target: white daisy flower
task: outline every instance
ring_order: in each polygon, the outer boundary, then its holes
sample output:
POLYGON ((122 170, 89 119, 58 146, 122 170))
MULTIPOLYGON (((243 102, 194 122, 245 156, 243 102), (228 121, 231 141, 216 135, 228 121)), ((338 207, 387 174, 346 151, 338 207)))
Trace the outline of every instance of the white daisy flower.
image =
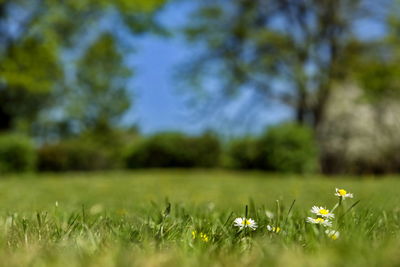
POLYGON ((339 238, 340 234, 337 230, 327 230, 324 232, 328 235, 327 236, 333 240, 337 240, 339 238))
POLYGON ((311 212, 317 215, 325 218, 330 219, 334 218, 334 214, 330 212, 330 211, 325 208, 321 207, 313 206, 311 210, 311 212))
POLYGON ((319 217, 317 218, 308 217, 307 220, 308 223, 314 224, 318 224, 322 225, 326 227, 328 227, 332 226, 332 224, 329 220, 322 218, 319 217))
POLYGON ((353 198, 353 194, 352 193, 348 193, 345 189, 340 189, 336 188, 336 191, 335 196, 341 197, 344 201, 345 198, 353 198))
POLYGON ((250 219, 244 218, 236 218, 234 221, 234 226, 236 226, 240 228, 240 229, 247 228, 252 228, 250 229, 254 230, 258 227, 256 222, 253 219, 249 218, 250 219))
POLYGON ((282 230, 281 229, 280 227, 276 227, 268 225, 267 226, 267 230, 271 232, 278 233, 282 230))

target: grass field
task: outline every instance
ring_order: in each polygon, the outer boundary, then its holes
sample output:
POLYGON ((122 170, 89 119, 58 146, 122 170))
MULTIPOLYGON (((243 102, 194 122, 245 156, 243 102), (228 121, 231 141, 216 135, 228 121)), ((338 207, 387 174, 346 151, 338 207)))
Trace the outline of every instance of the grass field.
POLYGON ((207 171, 152 171, 77 174, 15 175, 3 176, 0 182, 0 260, 2 266, 244 266, 400 266, 400 235, 400 177, 365 178, 337 177, 333 178, 281 175, 245 172, 207 171), (313 215, 309 210, 315 205, 331 208, 338 202, 338 197, 334 196, 336 186, 354 193, 354 199, 345 199, 335 212, 332 229, 339 231, 341 236, 335 241, 325 234, 325 226, 306 223, 306 218, 313 215), (249 228, 240 229, 233 224, 235 217, 244 217, 248 206, 247 217, 255 220, 259 227, 254 231, 249 228), (268 230, 267 225, 281 228, 278 233, 268 230))

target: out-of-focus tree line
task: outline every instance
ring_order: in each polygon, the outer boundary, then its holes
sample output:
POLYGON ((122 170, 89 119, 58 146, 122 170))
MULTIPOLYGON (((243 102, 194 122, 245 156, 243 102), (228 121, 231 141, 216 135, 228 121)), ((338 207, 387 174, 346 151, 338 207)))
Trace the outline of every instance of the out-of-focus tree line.
POLYGON ((168 133, 142 138, 135 128, 128 129, 121 126, 119 122, 132 103, 127 86, 128 80, 135 75, 124 59, 124 55, 134 47, 121 34, 139 35, 146 33, 163 34, 169 31, 156 20, 156 14, 166 5, 174 5, 176 1, 154 0, 73 0, 65 1, 43 0, 0 0, 0 133, 0 172, 36 169, 48 171, 89 170, 118 168, 175 167, 227 167, 285 172, 366 173, 400 172, 399 106, 400 92, 400 4, 394 0, 373 1, 369 0, 209 0, 193 1, 193 11, 187 24, 181 27, 188 41, 196 45, 196 54, 181 68, 180 77, 200 103, 211 106, 210 99, 217 98, 227 102, 232 101, 244 91, 252 91, 261 96, 258 101, 283 103, 293 110, 293 123, 284 123, 268 130, 263 135, 224 142, 209 132, 197 137, 176 133, 168 133), (379 33, 372 38, 366 38, 375 25, 379 25, 379 33), (207 103, 202 103, 199 94, 207 97, 207 103), (36 139, 35 145, 26 135, 36 139))
MULTIPOLYGON (((128 92, 127 82, 133 75, 132 69, 127 67, 124 58, 124 53, 132 49, 132 44, 126 44, 120 35, 130 35, 135 36, 149 32, 162 33, 162 29, 153 17, 164 4, 164 0, 119 0, 115 1, 103 0, 71 0, 65 1, 43 0, 0 0, 0 132, 2 132, 0 154, 0 170, 24 170, 25 166, 36 166, 38 159, 50 145, 55 148, 60 148, 55 157, 62 161, 71 160, 67 159, 71 153, 81 154, 80 160, 91 161, 96 154, 99 162, 106 157, 110 159, 119 153, 118 149, 124 141, 122 137, 130 135, 136 136, 136 131, 121 130, 118 123, 131 104, 131 98, 128 92), (37 142, 34 144, 23 136, 33 136, 37 142)), ((93 163, 103 168, 113 167, 111 162, 105 163, 93 163)), ((76 169, 81 169, 83 163, 77 162, 76 169)))
POLYGON ((185 29, 189 40, 204 47, 203 52, 185 68, 188 84, 199 87, 201 92, 232 100, 243 91, 251 90, 259 95, 265 103, 278 102, 291 107, 295 122, 313 129, 319 150, 321 170, 327 173, 351 172, 368 173, 398 172, 400 168, 398 153, 400 146, 398 135, 400 120, 396 114, 400 92, 399 64, 400 48, 400 3, 396 1, 340 0, 217 0, 201 2, 185 29), (217 77, 216 82, 219 86, 209 91, 210 77, 217 77), (375 36, 370 35, 375 31, 375 36))

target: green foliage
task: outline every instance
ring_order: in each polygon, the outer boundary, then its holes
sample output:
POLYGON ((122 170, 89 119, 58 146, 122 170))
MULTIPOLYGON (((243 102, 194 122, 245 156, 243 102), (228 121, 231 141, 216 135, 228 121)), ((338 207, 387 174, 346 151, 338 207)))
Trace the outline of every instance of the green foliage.
MULTIPOLYGON (((95 8, 99 8, 103 9, 108 8, 112 5, 122 12, 130 13, 131 12, 151 12, 155 9, 161 6, 166 0, 111 0, 70 0, 67 4, 76 9, 81 11, 88 10, 95 8)), ((49 0, 45 0, 49 5, 59 4, 59 1, 49 0)))
POLYGON ((221 146, 220 141, 218 137, 211 133, 206 133, 198 137, 192 138, 191 139, 188 145, 189 145, 189 149, 193 147, 193 156, 196 167, 215 167, 219 166, 221 153, 221 146))
POLYGON ((318 168, 318 158, 317 149, 313 135, 312 130, 308 127, 295 124, 283 124, 269 128, 263 136, 256 138, 247 138, 237 139, 228 144, 227 150, 228 166, 240 169, 258 169, 276 172, 303 173, 315 172, 318 168))
POLYGON ((227 152, 228 162, 228 166, 239 169, 255 169, 260 168, 261 150, 260 152, 259 140, 255 138, 244 138, 242 139, 237 139, 228 144, 227 152))
POLYGON ((105 0, 105 1, 117 6, 122 12, 128 12, 126 13, 133 12, 151 12, 160 7, 167 1, 163 0, 137 0, 133 1, 129 0, 119 0, 115 1, 105 0))
POLYGON ((387 36, 379 42, 375 43, 370 48, 363 52, 364 56, 352 62, 355 75, 364 91, 366 99, 373 103, 378 103, 387 99, 400 99, 400 68, 398 64, 400 57, 400 48, 399 44, 400 40, 399 36, 400 26, 400 19, 398 15, 400 8, 400 2, 394 0, 393 7, 389 12, 393 15, 388 16, 386 27, 387 25, 387 36))
POLYGON ((38 150, 38 167, 39 171, 50 171, 54 172, 67 171, 91 171, 109 169, 114 169, 119 166, 119 162, 111 150, 107 147, 101 146, 100 144, 77 139, 77 140, 64 141, 59 143, 45 145, 38 150))
POLYGON ((214 167, 219 164, 220 150, 219 139, 210 134, 205 134, 198 137, 191 137, 178 133, 161 133, 145 139, 133 146, 132 150, 127 154, 127 165, 129 168, 166 167, 214 167))
POLYGON ((399 77, 400 69, 397 63, 390 64, 379 62, 365 62, 360 66, 358 68, 358 78, 362 87, 364 90, 366 98, 372 102, 376 102, 377 101, 400 96, 399 77))
POLYGON ((0 134, 0 172, 19 172, 34 171, 36 164, 36 152, 33 143, 31 139, 25 136, 17 134, 0 134))
POLYGON ((6 130, 13 128, 18 128, 15 126, 22 122, 26 122, 30 124, 36 117, 37 113, 43 108, 44 108, 51 98, 48 92, 36 93, 31 92, 23 88, 14 88, 10 89, 6 89, 4 90, 0 89, 0 100, 1 104, 0 109, 0 129, 6 130))
POLYGON ((259 146, 261 153, 264 158, 262 164, 263 169, 279 172, 308 173, 317 171, 318 161, 318 155, 314 137, 311 129, 307 127, 294 124, 284 124, 269 128, 265 135, 260 139, 259 146))
POLYGON ((15 46, 11 46, 7 52, 5 58, 1 60, 0 76, 10 89, 15 88, 23 88, 29 92, 34 93, 50 92, 57 81, 61 76, 61 69, 59 65, 56 47, 52 47, 51 45, 32 38, 28 38, 15 46))
POLYGON ((57 52, 54 47, 41 41, 32 38, 28 38, 19 43, 8 48, 7 53, 3 58, 0 57, 0 103, 2 103, 0 110, 0 129, 9 129, 15 126, 20 119, 33 120, 39 111, 48 104, 51 93, 58 80, 62 77, 61 68, 59 65, 57 52))
MULTIPOLYGON (((117 12, 125 26, 134 34, 150 31, 156 28, 161 31, 160 26, 154 19, 155 12, 164 4, 165 0, 115 0, 79 0, 63 1, 45 0, 41 1, 13 0, 2 0, 0 4, 0 104, 0 129, 7 130, 12 129, 21 122, 26 125, 37 125, 39 115, 53 113, 55 107, 59 113, 68 114, 65 124, 78 122, 86 126, 89 122, 96 127, 113 123, 129 106, 129 98, 126 92, 126 78, 132 74, 124 64, 122 56, 118 50, 120 44, 115 36, 108 34, 102 34, 105 30, 99 22, 112 17, 113 12, 117 12), (101 35, 86 52, 82 51, 86 46, 84 35, 88 29, 101 35), (65 102, 75 102, 74 114, 70 114, 65 102), (70 85, 76 81, 69 77, 77 77, 77 84, 70 85), (66 93, 76 95, 70 99, 66 93), (77 76, 73 72, 78 69, 77 76), (70 67, 77 62, 77 66, 70 67)), ((58 120, 49 115, 49 120, 58 120)))
POLYGON ((126 149, 132 142, 138 138, 138 134, 136 129, 125 130, 125 129, 105 129, 101 132, 95 131, 88 131, 75 138, 63 140, 57 143, 43 145, 38 151, 38 169, 41 171, 52 171, 56 172, 71 171, 87 171, 117 169, 124 167, 124 156, 126 149))

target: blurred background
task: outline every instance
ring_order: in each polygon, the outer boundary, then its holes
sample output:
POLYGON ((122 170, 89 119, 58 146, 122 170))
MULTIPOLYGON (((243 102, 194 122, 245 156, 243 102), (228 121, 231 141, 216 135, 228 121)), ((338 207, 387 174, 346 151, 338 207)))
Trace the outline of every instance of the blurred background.
POLYGON ((161 0, 0 0, 0 173, 17 172, 52 172, 155 168, 204 168, 255 169, 273 172, 343 174, 375 174, 396 173, 400 171, 400 64, 400 2, 395 0, 161 0))

